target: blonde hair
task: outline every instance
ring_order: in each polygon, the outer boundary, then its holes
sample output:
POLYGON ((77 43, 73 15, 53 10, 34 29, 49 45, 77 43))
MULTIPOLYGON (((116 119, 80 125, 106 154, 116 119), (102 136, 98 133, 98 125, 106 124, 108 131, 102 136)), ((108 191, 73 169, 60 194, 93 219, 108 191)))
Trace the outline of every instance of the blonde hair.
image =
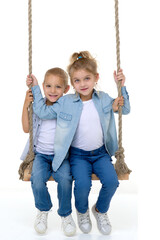
POLYGON ((45 74, 44 78, 44 82, 47 76, 48 77, 50 75, 58 76, 59 77, 64 81, 64 85, 67 86, 68 84, 68 74, 62 69, 57 67, 55 68, 49 69, 45 74))
POLYGON ((70 59, 70 63, 67 68, 67 71, 70 77, 72 84, 72 76, 73 72, 77 70, 84 69, 89 72, 95 75, 97 74, 97 63, 96 61, 88 51, 84 51, 77 53, 78 52, 73 53, 70 59))

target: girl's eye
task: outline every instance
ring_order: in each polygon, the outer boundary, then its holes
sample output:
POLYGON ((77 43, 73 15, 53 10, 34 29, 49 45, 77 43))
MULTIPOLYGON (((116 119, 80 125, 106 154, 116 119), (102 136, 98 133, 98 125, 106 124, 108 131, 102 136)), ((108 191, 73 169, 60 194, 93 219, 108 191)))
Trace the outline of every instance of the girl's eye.
POLYGON ((56 88, 61 88, 61 86, 56 86, 56 88))
POLYGON ((46 85, 47 88, 52 87, 50 85, 46 85))
POLYGON ((89 80, 90 78, 91 77, 86 77, 85 80, 89 80))

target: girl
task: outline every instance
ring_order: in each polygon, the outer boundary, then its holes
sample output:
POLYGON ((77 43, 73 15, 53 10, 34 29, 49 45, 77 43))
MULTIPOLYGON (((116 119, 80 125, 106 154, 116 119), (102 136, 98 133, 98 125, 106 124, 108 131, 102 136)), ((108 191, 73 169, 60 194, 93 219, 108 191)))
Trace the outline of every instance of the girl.
MULTIPOLYGON (((71 81, 71 83, 77 94, 70 94, 61 98, 52 106, 46 106, 38 86, 33 87, 34 103, 33 108, 36 114, 43 119, 50 119, 57 118, 57 134, 59 137, 57 144, 58 145, 53 164, 54 171, 56 171, 56 167, 55 165, 60 159, 65 157, 70 147, 70 158, 71 170, 75 183, 74 189, 75 201, 75 206, 77 211, 78 225, 82 232, 89 233, 92 226, 89 213, 88 202, 88 198, 91 187, 91 176, 93 172, 98 176, 102 185, 96 204, 92 208, 93 213, 97 221, 98 230, 103 234, 109 234, 111 231, 111 226, 107 214, 111 200, 119 184, 116 172, 113 166, 111 156, 114 155, 118 148, 115 122, 114 117, 114 112, 117 112, 119 105, 123 106, 122 110, 123 114, 128 114, 130 110, 129 98, 125 86, 124 88, 125 77, 122 70, 119 71, 117 75, 114 71, 114 77, 116 82, 121 81, 123 97, 114 99, 107 94, 101 91, 97 92, 94 88, 98 81, 99 75, 97 72, 97 64, 95 60, 90 54, 89 52, 81 52, 72 54, 70 65, 68 67, 68 71, 71 81)), ((34 85, 38 84, 36 79, 34 76, 34 85)))

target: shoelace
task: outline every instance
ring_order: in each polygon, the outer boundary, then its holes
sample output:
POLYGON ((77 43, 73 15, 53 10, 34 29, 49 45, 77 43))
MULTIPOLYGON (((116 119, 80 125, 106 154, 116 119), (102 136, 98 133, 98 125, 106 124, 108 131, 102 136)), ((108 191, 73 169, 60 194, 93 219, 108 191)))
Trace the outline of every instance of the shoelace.
POLYGON ((98 214, 98 218, 99 220, 101 225, 106 225, 107 222, 107 225, 110 225, 110 221, 109 221, 107 213, 102 214, 98 213, 97 216, 98 214))
POLYGON ((80 217, 80 222, 83 223, 88 223, 89 221, 89 215, 88 211, 84 214, 78 213, 78 214, 80 217))
POLYGON ((46 218, 47 220, 48 211, 47 213, 43 211, 42 211, 38 213, 37 217, 38 223, 41 223, 46 224, 46 218))
POLYGON ((69 224, 72 225, 72 220, 70 216, 69 217, 65 217, 63 218, 63 222, 65 226, 69 224))

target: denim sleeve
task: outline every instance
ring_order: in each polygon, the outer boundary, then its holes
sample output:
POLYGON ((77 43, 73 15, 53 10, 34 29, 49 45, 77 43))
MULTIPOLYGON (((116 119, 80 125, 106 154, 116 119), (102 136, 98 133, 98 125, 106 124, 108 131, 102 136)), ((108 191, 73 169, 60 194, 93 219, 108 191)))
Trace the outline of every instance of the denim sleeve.
POLYGON ((122 108, 122 114, 126 114, 130 113, 130 107, 129 96, 125 86, 121 88, 122 95, 124 98, 124 106, 122 108))
POLYGON ((38 85, 33 87, 32 86, 32 91, 34 99, 33 108, 34 113, 41 119, 56 119, 57 117, 57 112, 59 108, 59 104, 57 103, 55 103, 51 106, 47 106, 45 103, 45 101, 43 97, 39 86, 38 85))

